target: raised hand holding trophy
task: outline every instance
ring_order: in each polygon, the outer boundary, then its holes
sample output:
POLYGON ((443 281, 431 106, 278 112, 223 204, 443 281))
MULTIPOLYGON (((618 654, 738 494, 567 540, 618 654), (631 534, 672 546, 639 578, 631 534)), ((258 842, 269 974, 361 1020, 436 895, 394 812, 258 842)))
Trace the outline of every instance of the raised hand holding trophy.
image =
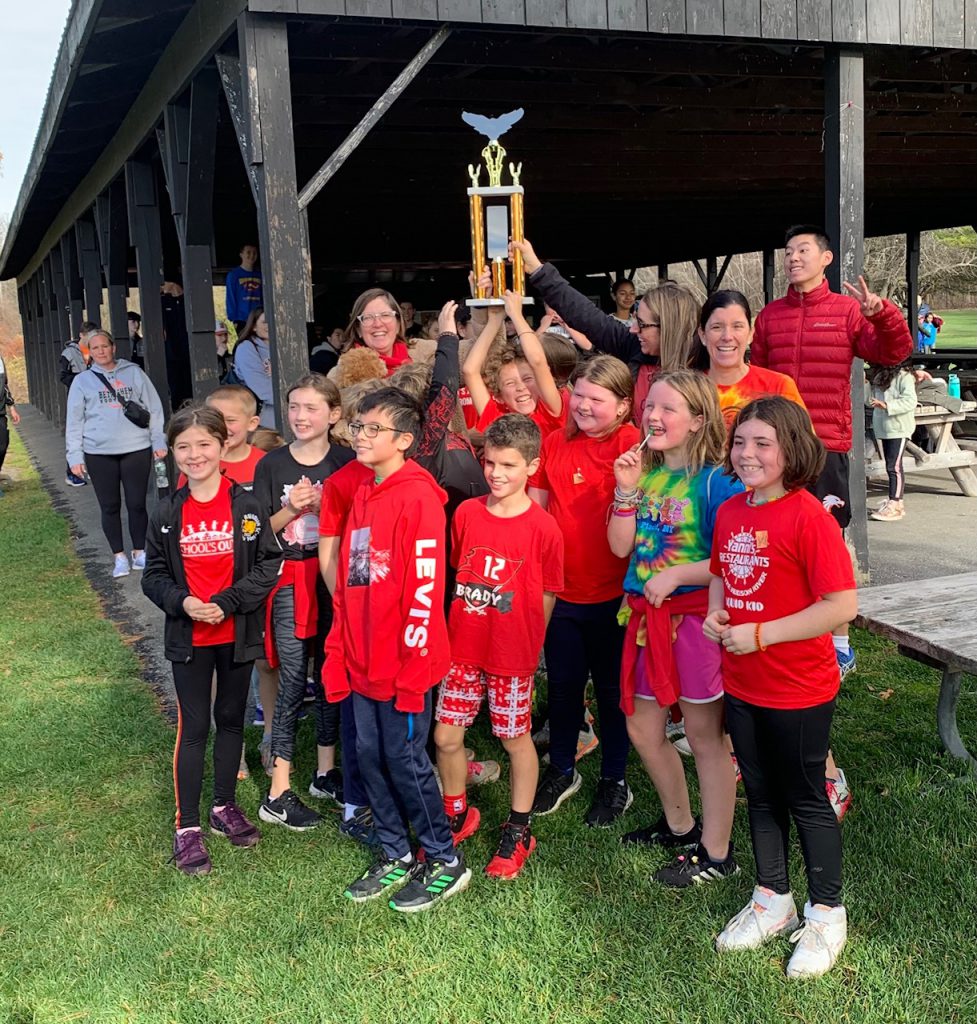
MULTIPOLYGON (((483 165, 467 165, 472 186, 466 191, 469 198, 473 269, 477 280, 487 261, 491 267, 492 277, 491 296, 484 287, 476 287, 476 297, 468 300, 467 305, 475 307, 503 305, 507 285, 505 264, 509 240, 522 241, 524 232, 523 205, 524 190, 520 184, 522 164, 508 163, 512 185, 502 185, 503 166, 507 153, 497 139, 522 118, 524 112, 521 108, 496 118, 464 112, 461 119, 490 140, 481 153, 488 173, 488 184, 484 187, 477 184, 483 165)), ((521 252, 516 248, 513 252, 512 291, 524 296, 525 278, 521 252)), ((523 303, 531 304, 533 299, 523 297, 523 303)))

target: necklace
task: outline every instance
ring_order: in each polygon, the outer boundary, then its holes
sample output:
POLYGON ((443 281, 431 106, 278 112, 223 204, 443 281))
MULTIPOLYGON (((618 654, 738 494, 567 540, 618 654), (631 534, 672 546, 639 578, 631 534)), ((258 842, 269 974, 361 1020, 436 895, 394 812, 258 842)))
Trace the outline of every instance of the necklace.
POLYGON ((749 492, 746 498, 747 504, 753 507, 757 507, 773 503, 783 499, 785 497, 791 492, 787 491, 782 494, 772 498, 762 499, 757 499, 754 492, 749 492))

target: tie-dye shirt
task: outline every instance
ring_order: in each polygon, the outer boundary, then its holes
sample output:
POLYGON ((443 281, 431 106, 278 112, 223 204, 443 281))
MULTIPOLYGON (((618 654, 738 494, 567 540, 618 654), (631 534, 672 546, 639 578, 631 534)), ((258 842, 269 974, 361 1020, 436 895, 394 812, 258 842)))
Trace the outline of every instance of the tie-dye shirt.
POLYGON ((732 385, 717 385, 721 409, 727 427, 731 426, 739 410, 756 398, 772 396, 781 396, 805 407, 795 382, 790 376, 754 365, 749 365, 747 375, 732 385))
MULTIPOLYGON (((711 555, 713 529, 718 508, 728 498, 744 489, 742 484, 723 473, 722 467, 708 465, 691 477, 683 470, 671 470, 664 466, 654 467, 643 475, 638 484, 642 494, 636 519, 636 538, 624 585, 625 592, 641 594, 645 582, 663 569, 675 565, 707 560, 711 555)), ((680 587, 676 593, 697 589, 693 587, 680 587)))

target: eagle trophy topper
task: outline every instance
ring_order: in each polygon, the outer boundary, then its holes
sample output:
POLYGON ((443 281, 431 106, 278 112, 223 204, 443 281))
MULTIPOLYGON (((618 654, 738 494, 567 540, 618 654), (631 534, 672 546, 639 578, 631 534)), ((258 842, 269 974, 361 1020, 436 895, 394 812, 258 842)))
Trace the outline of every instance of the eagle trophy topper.
MULTIPOLYGON (((478 287, 475 298, 468 300, 470 306, 503 305, 506 286, 506 261, 510 236, 515 241, 523 240, 523 189, 520 183, 522 164, 509 164, 512 185, 502 185, 502 175, 506 152, 498 139, 523 117, 524 111, 520 108, 495 118, 468 112, 462 112, 462 120, 490 140, 481 153, 488 173, 488 184, 480 188, 479 181, 482 164, 467 166, 472 185, 468 190, 470 212, 473 268, 478 277, 487 260, 491 261, 492 279, 491 295, 486 294, 489 289, 478 287)), ((525 287, 522 254, 516 248, 513 252, 513 291, 524 296, 525 287)), ((531 299, 523 298, 524 303, 532 303, 531 299)))

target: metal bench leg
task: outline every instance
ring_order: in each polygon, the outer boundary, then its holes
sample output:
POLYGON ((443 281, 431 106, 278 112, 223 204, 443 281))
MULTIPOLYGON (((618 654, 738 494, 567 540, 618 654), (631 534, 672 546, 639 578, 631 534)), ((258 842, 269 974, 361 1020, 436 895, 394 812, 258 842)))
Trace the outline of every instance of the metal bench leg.
POLYGON ((943 674, 938 704, 937 715, 939 736, 950 754, 968 763, 972 771, 977 772, 977 760, 969 753, 959 734, 957 723, 957 706, 961 682, 961 672, 950 667, 945 667, 943 674))

